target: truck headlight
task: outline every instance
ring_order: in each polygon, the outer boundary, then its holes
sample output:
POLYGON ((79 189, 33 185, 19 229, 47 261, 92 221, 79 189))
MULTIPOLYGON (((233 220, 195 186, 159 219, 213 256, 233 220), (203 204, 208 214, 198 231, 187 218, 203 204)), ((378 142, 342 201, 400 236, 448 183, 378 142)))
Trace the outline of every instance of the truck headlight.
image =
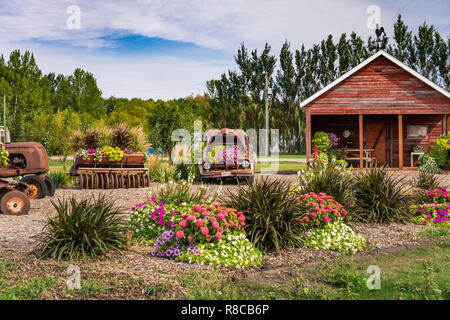
POLYGON ((207 162, 205 162, 203 166, 204 169, 206 170, 210 170, 211 168, 211 163, 207 162))
POLYGON ((245 160, 242 162, 243 169, 244 168, 248 168, 250 164, 249 161, 245 160))

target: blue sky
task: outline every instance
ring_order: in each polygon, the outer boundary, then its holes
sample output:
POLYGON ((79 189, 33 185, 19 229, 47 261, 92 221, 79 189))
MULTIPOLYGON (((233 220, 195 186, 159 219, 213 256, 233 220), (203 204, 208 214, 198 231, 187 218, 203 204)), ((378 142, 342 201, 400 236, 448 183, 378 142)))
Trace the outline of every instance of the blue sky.
POLYGON ((183 0, 130 0, 126 1, 60 0, 39 1, 35 0, 1 0, 0 5, 0 52, 6 56, 13 49, 29 50, 33 52, 41 69, 45 72, 71 74, 75 68, 80 67, 93 73, 104 96, 152 98, 169 99, 204 93, 206 80, 217 77, 229 68, 235 69, 234 56, 239 45, 243 40, 250 49, 263 47, 267 40, 277 53, 285 39, 290 40, 292 48, 298 48, 303 42, 308 47, 324 38, 330 33, 337 37, 343 32, 355 31, 365 38, 374 33, 367 26, 367 8, 372 5, 379 6, 381 23, 392 38, 392 26, 398 13, 402 14, 406 23, 414 30, 424 21, 435 26, 444 35, 450 35, 450 1, 436 0, 424 1, 298 0, 183 0), (72 17, 73 11, 66 12, 72 4, 80 9, 80 28, 71 29, 67 28, 67 20, 72 17))

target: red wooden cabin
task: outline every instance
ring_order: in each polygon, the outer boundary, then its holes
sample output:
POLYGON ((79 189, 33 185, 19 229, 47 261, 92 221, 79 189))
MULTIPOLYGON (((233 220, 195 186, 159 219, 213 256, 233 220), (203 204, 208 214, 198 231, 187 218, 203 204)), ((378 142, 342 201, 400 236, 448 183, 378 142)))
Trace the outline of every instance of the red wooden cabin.
POLYGON ((348 158, 354 161, 362 168, 369 162, 374 162, 379 165, 384 164, 402 169, 406 167, 413 167, 417 161, 417 154, 411 155, 414 146, 421 145, 426 153, 437 139, 450 131, 450 93, 424 77, 384 51, 380 51, 375 54, 300 104, 306 109, 307 151, 307 159, 311 159, 311 138, 315 131, 334 132, 354 155, 348 158))

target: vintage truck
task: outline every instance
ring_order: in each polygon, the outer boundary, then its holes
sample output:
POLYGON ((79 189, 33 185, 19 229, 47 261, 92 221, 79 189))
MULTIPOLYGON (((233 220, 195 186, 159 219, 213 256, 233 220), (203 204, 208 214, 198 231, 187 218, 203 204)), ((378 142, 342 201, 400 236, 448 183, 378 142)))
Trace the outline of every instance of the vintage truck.
POLYGON ((250 147, 249 139, 245 131, 240 129, 230 129, 224 128, 219 130, 209 130, 206 134, 202 157, 199 162, 199 170, 203 181, 218 179, 232 178, 237 179, 245 179, 250 183, 254 183, 255 158, 250 147))

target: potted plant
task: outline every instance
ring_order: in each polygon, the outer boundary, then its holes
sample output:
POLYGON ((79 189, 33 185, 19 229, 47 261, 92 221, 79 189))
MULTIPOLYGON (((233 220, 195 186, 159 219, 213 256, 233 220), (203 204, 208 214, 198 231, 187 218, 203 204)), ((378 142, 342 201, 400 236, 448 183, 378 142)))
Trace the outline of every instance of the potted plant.
POLYGON ((423 146, 417 145, 412 147, 413 152, 423 152, 423 146))

